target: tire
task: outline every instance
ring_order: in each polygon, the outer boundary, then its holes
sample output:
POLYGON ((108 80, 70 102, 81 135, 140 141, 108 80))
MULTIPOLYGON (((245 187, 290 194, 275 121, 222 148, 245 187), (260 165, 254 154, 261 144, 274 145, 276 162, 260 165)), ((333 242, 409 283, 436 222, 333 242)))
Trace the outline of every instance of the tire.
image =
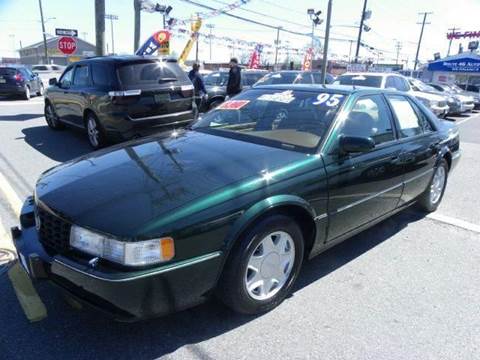
POLYGON ((218 291, 219 298, 234 311, 245 314, 259 314, 269 311, 279 305, 290 292, 295 281, 300 271, 303 260, 304 250, 304 240, 299 226, 291 218, 281 215, 272 215, 260 221, 245 233, 231 251, 231 255, 226 264, 219 284, 218 291))
POLYGON ((90 112, 87 115, 85 122, 87 133, 87 138, 91 146, 95 149, 99 149, 106 146, 106 138, 102 127, 98 119, 94 114, 90 112))
POLYGON ((51 129, 56 130, 60 130, 64 128, 64 124, 60 121, 58 116, 53 106, 49 101, 45 105, 44 110, 44 114, 47 124, 51 129))
POLYGON ((44 91, 44 87, 43 84, 40 84, 39 91, 37 91, 36 95, 39 96, 43 96, 44 91))
POLYGON ((218 100, 214 100, 209 104, 208 109, 211 110, 217 107, 225 101, 221 100, 217 99, 218 100))
POLYGON ((424 193, 420 196, 418 201, 418 205, 420 209, 426 212, 435 212, 442 200, 447 183, 448 177, 448 164, 444 158, 439 163, 437 167, 435 167, 434 174, 427 188, 424 193))
POLYGON ((22 97, 23 97, 24 100, 30 100, 31 95, 29 86, 27 85, 25 85, 24 89, 24 93, 22 97))

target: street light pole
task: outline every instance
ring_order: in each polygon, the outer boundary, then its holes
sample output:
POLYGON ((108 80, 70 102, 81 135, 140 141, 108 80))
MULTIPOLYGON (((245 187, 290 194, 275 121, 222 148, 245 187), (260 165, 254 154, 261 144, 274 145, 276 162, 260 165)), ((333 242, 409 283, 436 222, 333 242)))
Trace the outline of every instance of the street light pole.
MULTIPOLYGON (((452 36, 449 41, 449 44, 447 54, 447 58, 450 54, 451 46, 452 44, 453 36, 452 36)), ((451 33, 452 35, 456 32, 454 31, 460 30, 460 28, 456 28, 455 25, 453 28, 447 29, 452 32, 451 33)))
POLYGON ((274 70, 275 70, 277 65, 278 53, 279 41, 280 31, 280 27, 278 27, 277 29, 277 33, 276 44, 275 53, 274 70))
POLYGON ((325 84, 326 74, 328 62, 327 59, 328 52, 329 38, 330 30, 330 26, 332 7, 332 0, 329 0, 328 3, 327 13, 326 26, 325 38, 323 56, 322 62, 321 81, 322 84, 325 84))
POLYGON ((206 24, 207 28, 209 28, 209 56, 210 62, 212 59, 212 30, 214 26, 213 24, 206 24))
POLYGON ((424 30, 424 27, 426 23, 427 16, 430 14, 432 14, 432 12, 425 12, 421 13, 418 13, 424 15, 421 29, 420 36, 417 48, 415 60, 414 65, 414 71, 416 70, 418 63, 418 59, 420 48, 424 30))
POLYGON ((114 39, 114 33, 113 24, 113 20, 118 20, 118 16, 116 15, 111 14, 107 14, 106 13, 105 18, 110 20, 111 24, 111 29, 112 47, 112 54, 115 54, 114 39))
POLYGON ((44 19, 43 14, 42 4, 42 0, 39 0, 39 5, 41 20, 42 29, 43 41, 44 49, 45 63, 47 64, 49 63, 47 46, 46 35, 44 19))
POLYGON ((96 52, 96 56, 103 56, 105 53, 105 0, 95 0, 95 30, 96 52))
POLYGON ((360 49, 361 37, 363 28, 363 24, 365 19, 365 15, 367 4, 367 0, 364 0, 364 3, 361 18, 359 29, 359 31, 357 43, 355 57, 354 62, 357 63, 358 63, 359 50, 360 49))

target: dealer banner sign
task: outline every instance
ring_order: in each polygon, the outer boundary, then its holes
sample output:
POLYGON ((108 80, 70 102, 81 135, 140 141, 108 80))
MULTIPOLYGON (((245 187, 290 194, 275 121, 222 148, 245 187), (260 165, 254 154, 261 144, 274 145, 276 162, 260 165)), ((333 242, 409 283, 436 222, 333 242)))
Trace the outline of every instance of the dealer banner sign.
POLYGON ((428 70, 431 71, 457 72, 466 72, 471 73, 480 72, 480 59, 466 58, 462 58, 458 59, 455 59, 443 61, 437 61, 433 62, 428 65, 428 70))

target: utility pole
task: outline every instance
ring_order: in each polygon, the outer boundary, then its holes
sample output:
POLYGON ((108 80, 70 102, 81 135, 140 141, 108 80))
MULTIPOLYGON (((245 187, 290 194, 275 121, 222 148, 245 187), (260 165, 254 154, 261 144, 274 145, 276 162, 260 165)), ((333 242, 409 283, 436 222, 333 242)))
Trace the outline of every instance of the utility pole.
POLYGON ((326 26, 323 56, 322 62, 321 81, 322 84, 325 85, 326 74, 328 63, 327 55, 328 55, 329 36, 330 32, 330 26, 332 7, 332 0, 328 1, 327 13, 326 26))
POLYGON ((140 39, 141 19, 141 0, 134 0, 134 52, 139 48, 140 44, 140 39))
POLYGON ((49 63, 47 46, 46 35, 44 19, 43 14, 42 4, 42 0, 39 0, 39 6, 41 19, 42 31, 43 39, 44 51, 45 63, 47 64, 49 63))
POLYGON ((212 59, 212 29, 214 28, 214 24, 206 24, 206 26, 209 30, 209 56, 210 62, 212 59))
POLYGON ((362 33, 364 20, 365 20, 365 14, 367 6, 367 0, 364 0, 363 11, 362 9, 361 19, 360 23, 358 36, 356 50, 354 62, 357 63, 358 63, 358 59, 360 46, 362 33))
MULTIPOLYGON (((416 54, 414 65, 414 71, 416 70, 418 63, 418 59, 421 43, 423 35, 424 29, 425 24, 429 24, 431 23, 426 23, 427 16, 430 14, 432 14, 432 12, 423 12, 418 14, 421 15, 423 14, 423 19, 420 35, 418 44, 416 54)), ((416 23, 419 24, 421 23, 416 23)))
POLYGON ((402 43, 400 41, 396 41, 395 47, 396 49, 396 63, 398 66, 399 58, 400 51, 402 48, 402 43))
POLYGON ((95 33, 96 43, 96 56, 105 56, 105 0, 95 0, 95 29, 96 35, 95 33))
POLYGON ((118 16, 116 15, 111 14, 107 14, 106 13, 105 18, 110 20, 111 26, 111 30, 112 48, 112 54, 115 54, 114 41, 114 35, 113 24, 113 20, 118 20, 118 16))
POLYGON ((196 49, 195 58, 195 62, 198 63, 199 59, 199 37, 200 35, 197 31, 196 36, 196 49))
POLYGON ((349 51, 348 62, 351 63, 351 58, 352 46, 354 42, 354 40, 349 40, 350 45, 349 47, 349 51))
MULTIPOLYGON (((275 43, 276 44, 275 53, 274 70, 276 69, 278 56, 278 49, 280 40, 279 39, 280 35, 280 31, 281 27, 278 27, 277 30, 277 37, 275 43)), ((313 37, 312 40, 313 42, 313 37)))
MULTIPOLYGON (((450 54, 450 52, 453 39, 453 36, 452 36, 449 41, 449 44, 447 54, 447 58, 450 54)), ((460 30, 460 28, 456 28, 455 26, 452 28, 448 29, 452 34, 452 35, 458 30, 460 30)))

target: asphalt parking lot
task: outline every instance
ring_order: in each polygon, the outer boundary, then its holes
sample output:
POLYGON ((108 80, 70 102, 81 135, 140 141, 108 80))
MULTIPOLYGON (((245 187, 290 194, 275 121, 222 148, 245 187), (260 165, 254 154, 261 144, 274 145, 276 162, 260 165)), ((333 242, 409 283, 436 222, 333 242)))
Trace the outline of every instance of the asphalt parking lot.
MULTIPOLYGON (((480 196, 480 112, 448 119, 457 123, 460 128, 463 156, 455 172, 451 174, 442 205, 436 213, 428 216, 409 209, 358 235, 308 262, 303 269, 293 294, 279 307, 265 315, 254 317, 236 315, 214 300, 192 309, 166 317, 133 324, 118 323, 87 309, 74 309, 64 301, 62 295, 48 284, 39 283, 37 289, 48 310, 48 317, 40 322, 29 323, 20 307, 8 277, 0 270, 0 357, 6 359, 31 359, 51 358, 86 359, 99 358, 152 359, 162 357, 176 359, 273 359, 277 358, 352 359, 478 359, 480 351, 480 305, 478 299, 480 292, 480 212, 478 208, 480 196)), ((85 135, 71 130, 54 132, 47 127, 44 119, 42 98, 33 98, 29 101, 0 99, 0 248, 12 248, 6 230, 17 222, 15 213, 21 201, 32 192, 35 181, 45 169, 91 151, 85 135)))

